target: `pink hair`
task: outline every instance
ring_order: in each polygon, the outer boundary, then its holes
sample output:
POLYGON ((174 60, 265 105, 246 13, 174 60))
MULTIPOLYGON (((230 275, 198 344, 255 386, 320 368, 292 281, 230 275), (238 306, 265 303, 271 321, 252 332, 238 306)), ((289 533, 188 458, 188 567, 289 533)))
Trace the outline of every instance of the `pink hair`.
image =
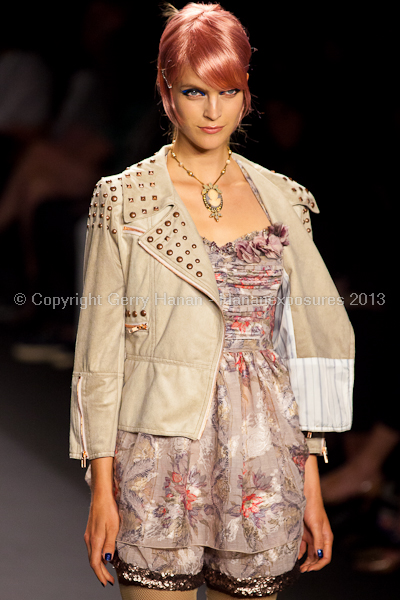
POLYGON ((251 48, 247 34, 240 22, 233 14, 225 10, 218 4, 191 3, 173 13, 169 19, 160 40, 158 60, 157 87, 160 93, 165 112, 172 123, 178 127, 180 122, 175 107, 171 90, 167 84, 171 85, 177 80, 184 69, 188 66, 208 85, 214 88, 224 90, 237 88, 243 91, 244 95, 243 107, 240 120, 251 111, 251 96, 247 79, 251 53, 251 48), (162 74, 163 69, 165 80, 162 74))

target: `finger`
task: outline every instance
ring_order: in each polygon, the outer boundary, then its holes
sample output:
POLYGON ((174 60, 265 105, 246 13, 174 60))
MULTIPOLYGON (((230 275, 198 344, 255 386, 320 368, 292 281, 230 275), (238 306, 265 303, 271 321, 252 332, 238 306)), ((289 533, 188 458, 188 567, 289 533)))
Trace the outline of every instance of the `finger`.
POLYGON ((301 542, 298 557, 299 561, 302 558, 306 551, 307 547, 306 541, 303 539, 301 542))
POLYGON ((322 555, 320 555, 318 562, 309 567, 308 571, 316 571, 320 570, 324 567, 331 562, 332 552, 333 536, 331 532, 329 532, 324 535, 323 547, 322 549, 322 555))
POLYGON ((112 560, 115 550, 115 546, 118 529, 117 527, 109 526, 107 528, 106 537, 103 546, 102 551, 102 555, 105 562, 108 562, 112 560))
MULTIPOLYGON (((104 565, 111 561, 113 557, 115 550, 116 533, 109 532, 104 543, 102 554, 102 560, 104 565)), ((110 583, 114 584, 114 579, 107 570, 107 578, 110 583)))
POLYGON ((307 557, 303 564, 302 563, 301 568, 300 567, 301 572, 308 572, 311 566, 314 562, 314 547, 312 542, 311 540, 308 544, 307 549, 307 557))
MULTIPOLYGON (((303 557, 306 551, 308 552, 309 547, 313 540, 311 532, 307 525, 304 522, 303 536, 302 541, 300 547, 301 554, 299 555, 299 559, 303 557)), ((308 556, 301 566, 300 569, 301 573, 306 572, 309 564, 309 559, 308 556)))
POLYGON ((105 566, 102 561, 102 550, 104 539, 102 538, 91 536, 90 541, 91 550, 89 559, 90 565, 94 572, 97 577, 104 587, 109 580, 113 585, 114 579, 108 572, 105 566))
POLYGON ((326 559, 330 556, 329 547, 329 534, 332 535, 330 527, 328 522, 326 522, 322 519, 315 522, 309 527, 311 540, 308 546, 308 554, 307 559, 304 563, 308 571, 313 570, 317 570, 316 567, 318 564, 318 570, 330 562, 326 559))

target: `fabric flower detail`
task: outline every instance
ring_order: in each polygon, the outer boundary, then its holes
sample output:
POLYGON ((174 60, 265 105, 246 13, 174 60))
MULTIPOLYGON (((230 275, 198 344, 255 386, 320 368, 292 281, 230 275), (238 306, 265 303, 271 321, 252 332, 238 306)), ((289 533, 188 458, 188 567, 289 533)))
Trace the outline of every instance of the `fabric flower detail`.
POLYGON ((288 227, 280 223, 268 226, 267 233, 263 232, 256 235, 250 240, 245 240, 239 241, 236 245, 236 252, 238 257, 246 262, 260 262, 260 254, 263 253, 268 258, 277 258, 281 255, 283 246, 289 245, 288 234, 288 227))
POLYGON ((236 244, 236 252, 238 257, 246 262, 260 262, 260 256, 259 256, 261 252, 254 247, 251 240, 250 241, 246 240, 239 240, 236 244))

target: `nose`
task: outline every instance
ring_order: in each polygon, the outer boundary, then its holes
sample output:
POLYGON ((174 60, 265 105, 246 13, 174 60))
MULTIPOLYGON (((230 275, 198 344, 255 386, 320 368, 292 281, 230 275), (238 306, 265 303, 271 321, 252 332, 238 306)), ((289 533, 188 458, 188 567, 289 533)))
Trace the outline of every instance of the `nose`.
POLYGON ((213 95, 208 96, 207 101, 204 108, 204 117, 212 121, 216 121, 217 119, 221 117, 222 112, 221 108, 221 100, 219 94, 213 95))

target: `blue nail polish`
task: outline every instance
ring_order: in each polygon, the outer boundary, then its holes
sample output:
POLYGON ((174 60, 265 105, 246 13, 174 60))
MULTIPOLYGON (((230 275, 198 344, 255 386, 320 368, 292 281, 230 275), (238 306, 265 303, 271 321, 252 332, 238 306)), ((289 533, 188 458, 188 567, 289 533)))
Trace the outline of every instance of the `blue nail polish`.
POLYGON ((106 561, 110 561, 112 557, 111 553, 106 553, 105 555, 105 559, 106 561))
POLYGON ((322 549, 318 549, 317 552, 318 558, 323 558, 323 551, 322 549))

